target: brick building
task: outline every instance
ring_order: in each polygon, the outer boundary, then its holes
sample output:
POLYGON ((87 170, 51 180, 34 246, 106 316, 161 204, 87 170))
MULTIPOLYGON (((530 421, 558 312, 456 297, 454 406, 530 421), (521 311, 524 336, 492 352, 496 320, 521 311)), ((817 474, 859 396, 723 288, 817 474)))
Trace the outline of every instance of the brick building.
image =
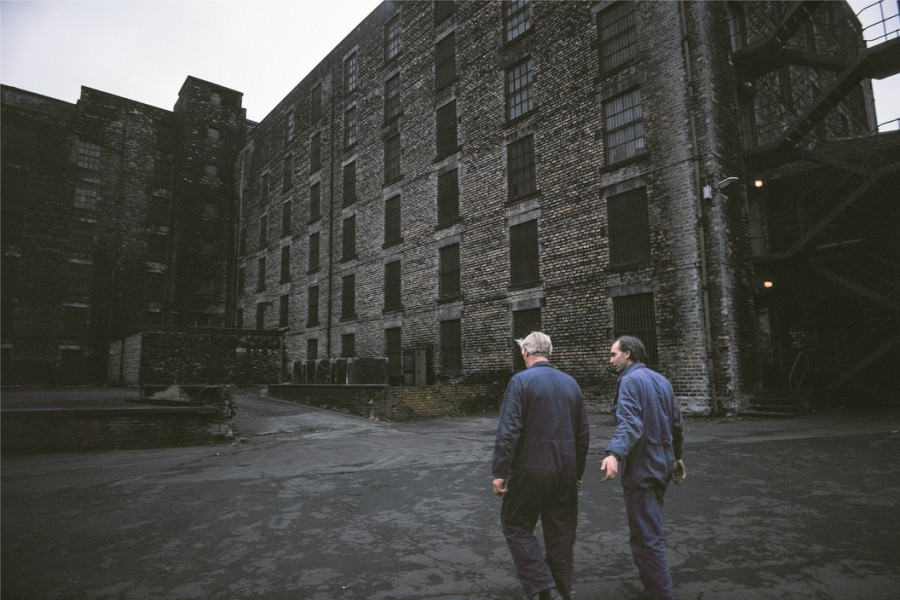
MULTIPOLYGON (((307 382, 310 361, 340 357, 387 357, 392 383, 458 385, 503 382, 520 365, 513 339, 539 327, 554 337, 556 363, 579 378, 595 408, 607 408, 614 380, 604 372, 610 339, 621 333, 637 334, 647 342, 653 364, 670 376, 685 410, 698 413, 744 410, 761 388, 787 389, 801 350, 790 345, 798 330, 786 314, 815 312, 817 283, 801 284, 802 293, 773 299, 760 276, 806 269, 802 262, 826 231, 843 245, 844 205, 877 221, 895 173, 897 139, 870 135, 876 123, 869 80, 899 71, 896 39, 866 50, 856 18, 845 3, 691 2, 384 2, 359 24, 259 123, 244 123, 239 94, 189 77, 173 114, 160 110, 159 121, 173 124, 172 218, 167 233, 161 323, 283 331, 282 381, 307 382), (855 177, 873 156, 880 166, 833 200, 827 225, 815 220, 796 191, 840 164, 855 177), (790 204, 803 245, 785 255, 773 251, 773 234, 790 204), (834 144, 842 154, 815 153, 834 144)), ((862 376, 897 354, 889 333, 896 324, 896 281, 887 296, 884 352, 856 372, 862 376)), ((104 153, 121 139, 147 153, 150 137, 132 139, 123 108, 108 117, 119 134, 94 141, 104 153)), ((890 261, 894 250, 882 228, 870 235, 856 215, 855 228, 890 261)), ((147 225, 114 218, 113 232, 139 231, 147 225)), ((833 312, 809 326, 823 339, 833 312)), ((775 280, 778 291, 800 285, 792 275, 775 280)), ((19 350, 16 342, 4 347, 4 367, 19 350)), ((153 112, 130 101, 115 99, 115 105, 153 112)), ((10 96, 24 92, 4 88, 4 121, 10 96)), ((146 313, 146 298, 130 296, 146 313)), ((44 98, 61 113, 73 110, 44 98)), ((139 259, 140 278, 149 271, 139 259)))

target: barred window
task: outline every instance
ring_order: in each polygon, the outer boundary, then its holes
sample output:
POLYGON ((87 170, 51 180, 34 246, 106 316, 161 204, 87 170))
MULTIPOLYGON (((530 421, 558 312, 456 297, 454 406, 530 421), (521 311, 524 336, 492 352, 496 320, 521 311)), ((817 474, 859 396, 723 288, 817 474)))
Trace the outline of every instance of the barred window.
POLYGON ((308 288, 307 301, 307 326, 315 326, 319 324, 319 287, 316 285, 308 288))
POLYGON ((638 41, 636 24, 638 3, 630 2, 617 2, 608 9, 598 14, 597 25, 599 40, 599 51, 600 69, 602 73, 608 74, 632 61, 638 55, 638 41))
POLYGON ((295 114, 293 110, 291 110, 287 113, 286 120, 286 141, 290 142, 293 140, 295 132, 295 114))
POLYGON ((652 293, 637 294, 613 298, 614 326, 614 336, 629 335, 639 338, 643 343, 647 351, 649 364, 657 364, 658 358, 654 298, 652 293))
POLYGON ((437 109, 436 117, 436 133, 437 155, 438 159, 444 158, 458 150, 457 129, 457 119, 456 102, 455 100, 437 109))
POLYGON ((529 0, 513 0, 503 3, 503 17, 504 23, 505 41, 509 42, 513 40, 530 29, 531 25, 529 4, 529 0))
POLYGON ((76 143, 76 160, 78 167, 91 170, 99 170, 101 165, 101 149, 99 145, 92 143, 79 140, 76 143))
POLYGON ((288 201, 282 204, 282 226, 281 233, 282 237, 287 237, 291 235, 292 229, 292 205, 291 201, 288 201))
POLYGON ((345 207, 352 205, 357 199, 357 184, 356 161, 352 161, 343 166, 343 197, 342 206, 345 207))
POLYGON ((152 262, 163 263, 167 263, 167 253, 168 235, 157 233, 147 233, 147 260, 152 262))
POLYGON ((439 91, 451 84, 456 78, 455 41, 455 33, 451 32, 436 43, 434 52, 435 68, 435 90, 439 91))
MULTIPOLYGON (((512 312, 513 322, 513 327, 512 336, 514 340, 523 338, 533 331, 542 331, 541 308, 532 308, 512 312)), ((525 368, 525 364, 521 354, 521 349, 513 340, 512 344, 514 369, 518 371, 525 368)))
POLYGON ((461 327, 461 321, 458 319, 440 322, 440 342, 442 362, 441 369, 443 373, 459 373, 462 369, 462 350, 461 327))
POLYGON ((384 246, 387 247, 398 243, 402 241, 401 219, 401 195, 396 195, 389 198, 385 201, 384 226, 384 246))
POLYGON ((399 73, 392 76, 385 81, 384 104, 384 118, 385 122, 390 122, 399 116, 401 112, 400 89, 400 76, 399 73))
POLYGON ((438 175, 438 192, 437 196, 438 210, 438 227, 446 226, 455 222, 459 219, 459 201, 458 170, 455 169, 438 175))
POLYGON ((642 114, 640 89, 635 89, 603 102, 605 129, 606 163, 613 164, 643 154, 645 150, 642 126, 642 114))
POLYGON ((439 298, 443 300, 453 299, 459 296, 460 290, 460 249, 459 244, 453 244, 439 248, 439 298))
POLYGON ((283 158, 283 173, 282 190, 285 192, 291 189, 293 181, 292 179, 293 169, 293 158, 290 153, 283 158))
POLYGON ((262 174, 261 178, 260 187, 260 204, 263 206, 267 205, 269 200, 269 173, 267 172, 262 174))
POLYGON ((265 318, 267 305, 264 303, 258 303, 256 306, 256 329, 260 330, 265 329, 265 318))
POLYGON ((279 298, 279 327, 287 327, 289 323, 289 295, 281 295, 279 298))
POLYGON ((318 232, 310 234, 309 238, 308 259, 308 272, 311 273, 318 271, 320 259, 320 234, 318 232))
POLYGON ((647 263, 650 259, 650 245, 648 211, 646 188, 642 187, 624 193, 609 197, 607 203, 610 252, 610 267, 632 266, 647 263))
POLYGON ((266 257, 262 257, 258 259, 257 282, 256 292, 264 291, 266 288, 266 257))
POLYGON ((532 220, 510 227, 510 286, 515 287, 523 287, 537 284, 539 280, 539 250, 537 220, 532 220))
POLYGON ((344 128, 344 148, 351 148, 357 141, 357 111, 355 106, 349 108, 345 111, 344 128))
POLYGON ((352 92, 357 88, 358 82, 358 66, 357 53, 355 51, 344 60, 344 90, 346 94, 352 92))
POLYGON ((397 260, 392 262, 386 263, 384 267, 384 308, 385 312, 402 310, 401 291, 402 287, 401 274, 401 261, 397 260))
POLYGON ((312 222, 319 219, 321 216, 321 196, 320 185, 318 182, 310 186, 309 203, 309 221, 312 222))
POLYGON ((312 174, 321 168, 321 133, 317 133, 312 136, 310 143, 310 170, 312 174))
POLYGON ((355 276, 353 273, 342 277, 342 302, 341 319, 353 319, 356 315, 356 306, 355 301, 356 297, 355 276))
POLYGON ((259 235, 258 237, 259 249, 262 250, 266 248, 268 241, 268 215, 262 215, 259 220, 259 235))
POLYGON ((398 133, 387 138, 384 143, 385 147, 384 154, 384 168, 385 184, 393 183, 401 178, 401 172, 400 161, 401 155, 400 134, 398 133))
POLYGON ((290 246, 282 246, 281 251, 280 276, 280 283, 287 283, 291 280, 290 273, 290 246))
POLYGON ((149 224, 160 225, 167 225, 169 221, 169 199, 167 198, 156 196, 152 196, 148 203, 147 214, 147 221, 149 224))
POLYGON ((528 58, 506 70, 505 82, 506 100, 506 119, 510 121, 523 116, 530 112, 533 108, 532 86, 533 82, 532 65, 531 59, 528 58))
POLYGON ((507 147, 507 163, 508 199, 512 201, 528 196, 537 192, 536 184, 535 163, 533 144, 533 136, 529 135, 511 143, 507 147))
POLYGON ((385 62, 389 62, 398 56, 401 51, 401 28, 400 15, 398 14, 388 21, 384 29, 385 62))
POLYGON ((356 257, 356 219, 355 215, 351 215, 343 220, 342 257, 342 261, 350 260, 356 257))
POLYGON ((76 208, 83 210, 94 211, 97 207, 97 192, 94 190, 80 187, 75 189, 75 197, 74 204, 76 208))

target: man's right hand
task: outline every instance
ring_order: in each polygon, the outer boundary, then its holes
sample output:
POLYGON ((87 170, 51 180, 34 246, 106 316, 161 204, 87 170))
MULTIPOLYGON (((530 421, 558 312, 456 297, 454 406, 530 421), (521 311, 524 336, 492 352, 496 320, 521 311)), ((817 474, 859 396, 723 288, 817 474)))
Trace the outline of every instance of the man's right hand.
POLYGON ((501 497, 507 492, 506 480, 501 478, 495 478, 492 483, 493 488, 493 492, 496 496, 501 497))

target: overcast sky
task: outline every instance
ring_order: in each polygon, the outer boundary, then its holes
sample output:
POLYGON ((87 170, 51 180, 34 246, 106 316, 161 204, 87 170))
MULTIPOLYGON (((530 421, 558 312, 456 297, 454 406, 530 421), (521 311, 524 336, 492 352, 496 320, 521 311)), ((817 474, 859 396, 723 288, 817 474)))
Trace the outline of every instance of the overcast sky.
MULTIPOLYGON (((315 66, 379 4, 379 0, 1 0, 0 5, 0 82, 72 103, 78 99, 82 85, 169 110, 173 108, 183 81, 190 75, 241 91, 248 118, 257 122, 276 106, 315 66)), ((874 82, 879 123, 900 118, 900 76, 893 76, 887 83, 874 82)), ((851 5, 863 7, 875 0, 851 0, 851 5)), ((887 2, 896 14, 896 0, 887 2)))

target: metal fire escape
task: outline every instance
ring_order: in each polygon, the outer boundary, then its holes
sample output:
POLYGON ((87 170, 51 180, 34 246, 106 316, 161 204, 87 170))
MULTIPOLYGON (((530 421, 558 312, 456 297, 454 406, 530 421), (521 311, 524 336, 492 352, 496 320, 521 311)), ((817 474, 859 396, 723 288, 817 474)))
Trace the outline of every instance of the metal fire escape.
POLYGON ((867 8, 880 11, 879 36, 867 48, 836 34, 834 3, 814 1, 781 3, 781 16, 740 14, 743 39, 733 46, 738 85, 745 101, 742 129, 745 169, 765 189, 750 191, 765 196, 763 239, 753 246, 757 273, 778 273, 796 292, 781 305, 795 303, 794 313, 814 314, 816 324, 790 352, 783 352, 784 383, 795 393, 826 397, 859 379, 870 380, 865 371, 900 350, 900 132, 862 134, 871 128, 852 119, 864 112, 863 81, 900 74, 900 32, 897 28, 898 2, 881 0, 867 8), (837 300, 818 302, 824 295, 837 300))

